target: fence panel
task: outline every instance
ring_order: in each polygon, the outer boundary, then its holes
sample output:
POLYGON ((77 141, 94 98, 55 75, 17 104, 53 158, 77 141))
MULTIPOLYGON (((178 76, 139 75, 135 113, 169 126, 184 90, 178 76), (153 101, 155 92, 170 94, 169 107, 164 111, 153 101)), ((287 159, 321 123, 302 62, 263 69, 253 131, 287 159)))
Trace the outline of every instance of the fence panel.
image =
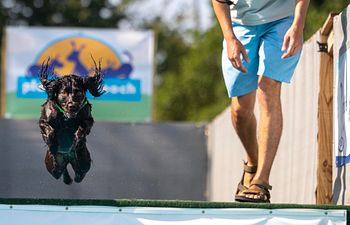
MULTIPOLYGON (((350 63, 349 59, 350 53, 350 10, 350 6, 339 15, 335 18, 334 23, 334 70, 335 72, 334 81, 334 151, 336 156, 343 156, 349 160, 349 148, 345 143, 349 143, 350 121, 349 115, 350 115, 349 105, 350 99, 349 91, 350 77, 350 63)), ((333 202, 339 204, 350 204, 350 196, 349 192, 346 192, 346 187, 350 187, 350 174, 346 172, 350 169, 350 164, 339 165, 342 164, 341 160, 337 160, 336 163, 339 167, 334 166, 333 171, 333 202)))

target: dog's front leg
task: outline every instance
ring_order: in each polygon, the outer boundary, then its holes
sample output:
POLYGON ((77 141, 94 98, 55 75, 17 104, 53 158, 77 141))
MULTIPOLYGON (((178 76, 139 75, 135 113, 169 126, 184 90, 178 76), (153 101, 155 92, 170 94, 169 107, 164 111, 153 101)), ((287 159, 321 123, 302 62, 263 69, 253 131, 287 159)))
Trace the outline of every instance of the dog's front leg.
POLYGON ((54 130, 48 122, 44 120, 39 120, 39 125, 44 142, 46 143, 49 148, 50 151, 54 153, 55 150, 51 148, 54 144, 55 136, 55 132, 54 130))
POLYGON ((82 122, 75 133, 74 138, 73 144, 73 148, 77 150, 81 149, 85 146, 86 140, 86 136, 89 134, 93 124, 93 120, 92 118, 88 118, 82 122))

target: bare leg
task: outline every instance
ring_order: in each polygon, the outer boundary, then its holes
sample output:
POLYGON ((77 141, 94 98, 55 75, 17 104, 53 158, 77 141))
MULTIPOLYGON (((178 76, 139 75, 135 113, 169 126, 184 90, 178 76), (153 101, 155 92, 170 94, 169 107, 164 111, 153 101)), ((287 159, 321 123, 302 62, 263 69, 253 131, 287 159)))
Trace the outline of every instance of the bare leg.
MULTIPOLYGON (((282 116, 282 111, 280 98, 281 92, 281 82, 275 81, 271 79, 266 77, 260 76, 259 83, 258 94, 258 98, 260 110, 260 121, 258 135, 259 135, 258 142, 259 149, 258 150, 258 165, 257 172, 254 179, 258 179, 263 181, 269 183, 270 172, 272 167, 273 162, 277 151, 281 136, 282 132, 283 121, 282 116)), ((252 190, 259 190, 259 187, 253 185, 252 190)), ((246 195, 250 198, 258 198, 258 196, 250 195, 246 195)))
MULTIPOLYGON (((256 92, 255 91, 246 95, 238 97, 233 97, 231 104, 231 117, 233 126, 245 149, 247 154, 247 165, 251 166, 255 165, 256 166, 258 162, 258 148, 256 132, 257 128, 256 119, 254 113, 254 108, 256 96, 256 92)), ((249 187, 251 181, 253 177, 253 174, 245 173, 243 182, 244 186, 249 187)))

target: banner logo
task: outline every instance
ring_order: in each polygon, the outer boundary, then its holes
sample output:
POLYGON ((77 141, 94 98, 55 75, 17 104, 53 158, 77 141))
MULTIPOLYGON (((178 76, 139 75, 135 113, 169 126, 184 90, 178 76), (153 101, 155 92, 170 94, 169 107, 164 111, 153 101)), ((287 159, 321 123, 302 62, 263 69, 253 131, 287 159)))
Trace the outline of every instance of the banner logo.
POLYGON ((84 37, 71 37, 62 39, 52 43, 39 53, 37 57, 32 64, 27 67, 25 76, 19 77, 18 82, 17 97, 22 98, 46 98, 45 92, 39 88, 40 84, 38 77, 42 65, 49 57, 49 73, 56 76, 63 76, 71 74, 75 74, 84 77, 94 74, 95 66, 91 57, 92 56, 96 62, 100 61, 105 83, 105 88, 106 93, 99 100, 103 100, 139 101, 141 98, 141 80, 132 79, 133 65, 133 57, 130 52, 126 51, 121 52, 96 39, 84 37))
MULTIPOLYGON (((106 78, 104 81, 104 87, 105 93, 97 99, 100 100, 105 100, 134 101, 141 101, 141 81, 139 80, 124 79, 106 78)), ((24 76, 18 78, 17 97, 20 98, 47 98, 47 95, 42 86, 38 78, 29 78, 24 76)), ((87 92, 87 97, 90 99, 95 99, 91 94, 87 92)))

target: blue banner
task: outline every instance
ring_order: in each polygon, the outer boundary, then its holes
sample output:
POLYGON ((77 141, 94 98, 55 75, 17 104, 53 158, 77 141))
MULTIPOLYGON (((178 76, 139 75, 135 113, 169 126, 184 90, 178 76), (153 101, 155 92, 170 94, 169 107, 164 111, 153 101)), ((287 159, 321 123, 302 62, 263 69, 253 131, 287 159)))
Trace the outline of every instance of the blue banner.
MULTIPOLYGON (((141 80, 131 79, 104 78, 104 87, 105 93, 100 97, 96 98, 96 100, 123 101, 141 101, 141 80)), ((42 86, 38 78, 28 77, 23 76, 18 78, 17 87, 17 98, 40 99, 46 99, 47 95, 42 86)), ((88 91, 86 96, 90 99, 95 99, 88 91)))

